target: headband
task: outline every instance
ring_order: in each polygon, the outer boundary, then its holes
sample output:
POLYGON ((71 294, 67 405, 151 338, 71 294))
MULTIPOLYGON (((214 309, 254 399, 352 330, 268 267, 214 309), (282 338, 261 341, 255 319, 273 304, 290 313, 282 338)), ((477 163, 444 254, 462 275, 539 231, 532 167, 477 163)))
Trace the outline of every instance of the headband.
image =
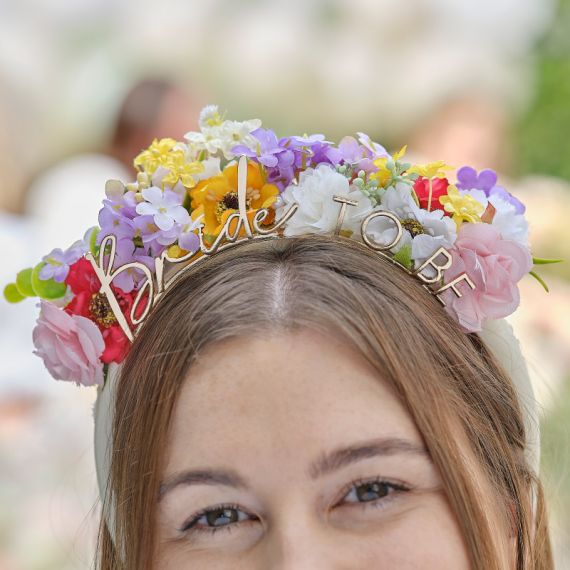
POLYGON ((8 302, 19 302, 29 297, 39 298, 40 313, 33 335, 35 351, 55 379, 99 388, 95 410, 95 445, 100 489, 104 490, 108 467, 102 449, 110 440, 112 395, 118 371, 149 311, 180 274, 219 251, 249 240, 317 234, 339 235, 356 240, 419 280, 466 333, 478 332, 512 376, 523 406, 528 435, 527 450, 531 465, 538 470, 538 418, 528 374, 515 337, 503 319, 513 313, 520 303, 518 282, 529 273, 547 289, 535 266, 559 261, 532 257, 524 204, 500 185, 494 170, 477 171, 468 165, 455 169, 441 161, 420 165, 405 160, 406 146, 393 155, 363 132, 334 144, 320 134, 279 137, 257 119, 242 122, 226 119, 213 104, 201 111, 198 131, 186 133, 184 140, 156 139, 133 160, 138 174, 133 182, 108 180, 97 224, 69 248, 52 250, 34 267, 23 269, 3 291, 8 302))

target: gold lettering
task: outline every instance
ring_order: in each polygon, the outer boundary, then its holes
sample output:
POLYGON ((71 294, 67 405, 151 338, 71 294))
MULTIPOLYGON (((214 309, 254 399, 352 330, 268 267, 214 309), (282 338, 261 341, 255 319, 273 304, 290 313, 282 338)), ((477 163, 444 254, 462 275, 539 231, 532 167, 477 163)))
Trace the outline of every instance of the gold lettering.
POLYGON ((379 212, 374 212, 365 218, 361 226, 361 235, 363 240, 368 246, 377 251, 382 252, 390 249, 398 243, 402 237, 403 233, 403 229, 399 219, 392 213, 385 211, 377 211, 379 212), (396 230, 396 238, 390 243, 385 245, 381 245, 370 239, 366 232, 367 227, 372 219, 383 217, 395 222, 396 230))
POLYGON ((333 200, 342 204, 339 213, 334 231, 334 235, 339 235, 346 212, 347 205, 356 206, 358 205, 358 201, 354 200, 350 200, 342 196, 333 195, 333 200))
POLYGON ((451 267, 452 261, 452 256, 445 248, 441 247, 413 273, 425 283, 432 284, 442 280, 443 272, 451 267), (436 274, 434 277, 430 277, 422 273, 429 267, 435 270, 436 274), (444 264, 440 265, 436 263, 436 259, 442 255, 446 260, 444 264))
POLYGON ((124 265, 113 271, 113 267, 116 255, 116 237, 113 235, 109 235, 101 240, 98 263, 91 253, 87 253, 86 257, 90 262, 101 284, 100 291, 106 296, 114 315, 126 336, 132 342, 134 337, 127 320, 122 311, 118 301, 111 287, 111 284, 115 277, 121 273, 130 269, 142 271, 147 279, 138 293, 132 306, 130 316, 133 324, 137 324, 143 320, 149 312, 154 296, 154 283, 152 273, 143 263, 137 262, 132 262, 124 265), (136 319, 137 310, 143 298, 142 291, 147 289, 149 293, 146 306, 141 315, 136 319), (110 247, 106 266, 105 262, 106 250, 110 247))
POLYGON ((451 289, 456 295, 459 299, 463 296, 461 292, 456 286, 462 281, 466 282, 469 287, 473 290, 475 290, 476 286, 466 273, 463 273, 449 283, 439 289, 433 293, 442 304, 444 307, 446 304, 440 295, 446 290, 451 289))

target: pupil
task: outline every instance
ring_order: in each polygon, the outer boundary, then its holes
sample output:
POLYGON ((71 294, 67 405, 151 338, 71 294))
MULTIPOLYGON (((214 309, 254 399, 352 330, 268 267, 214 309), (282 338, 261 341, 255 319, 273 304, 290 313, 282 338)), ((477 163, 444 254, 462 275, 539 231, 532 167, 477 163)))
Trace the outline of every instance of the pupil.
POLYGON ((207 514, 207 521, 209 525, 214 526, 221 526, 229 522, 236 522, 238 517, 237 517, 235 509, 218 509, 207 514))
POLYGON ((388 494, 388 487, 386 484, 375 482, 360 485, 357 489, 357 495, 359 499, 365 501, 369 501, 384 497, 388 494))

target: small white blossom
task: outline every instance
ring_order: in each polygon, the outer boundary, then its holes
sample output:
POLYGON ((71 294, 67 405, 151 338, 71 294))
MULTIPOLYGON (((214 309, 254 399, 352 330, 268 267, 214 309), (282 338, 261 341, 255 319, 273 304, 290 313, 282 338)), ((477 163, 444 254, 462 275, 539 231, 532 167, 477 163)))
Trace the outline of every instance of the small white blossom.
POLYGON ((230 120, 223 120, 216 105, 209 105, 202 110, 199 121, 200 132, 189 131, 185 136, 188 145, 187 154, 196 157, 202 151, 206 151, 211 155, 222 153, 226 159, 231 160, 235 156, 230 149, 238 145, 245 145, 249 148, 256 149, 257 141, 250 133, 260 127, 262 123, 258 118, 241 122, 230 120))

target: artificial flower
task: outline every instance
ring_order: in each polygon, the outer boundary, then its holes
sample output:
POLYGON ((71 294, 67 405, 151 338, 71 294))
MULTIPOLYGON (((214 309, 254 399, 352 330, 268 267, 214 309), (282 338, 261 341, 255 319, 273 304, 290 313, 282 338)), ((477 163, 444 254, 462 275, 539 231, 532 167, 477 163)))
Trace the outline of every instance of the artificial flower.
POLYGON ((382 156, 373 161, 377 169, 377 170, 370 175, 370 179, 377 181, 380 187, 386 187, 393 179, 395 175, 394 167, 404 155, 407 149, 407 145, 405 145, 391 157, 389 156, 382 156))
POLYGON ((420 207, 430 211, 436 209, 441 209, 442 205, 439 200, 440 197, 447 195, 447 191, 449 186, 449 182, 447 178, 443 177, 427 178, 420 175, 414 183, 413 188, 419 203, 420 207))
POLYGON ((69 314, 61 310, 52 303, 42 300, 40 304, 40 314, 33 332, 34 353, 42 358, 47 369, 55 380, 73 381, 78 385, 90 386, 103 384, 103 363, 101 359, 105 346, 102 334, 96 324, 89 319, 82 316, 69 314))
POLYGON ((520 213, 515 204, 506 196, 500 192, 492 192, 487 201, 493 206, 493 213, 491 221, 492 225, 499 230, 504 239, 511 239, 528 248, 529 246, 529 225, 527 220, 524 215, 520 213))
POLYGON ((135 168, 141 169, 150 175, 155 172, 158 167, 167 163, 169 155, 173 149, 177 147, 178 143, 176 140, 169 138, 157 139, 155 138, 149 147, 136 156, 133 162, 135 168))
POLYGON ((169 153, 167 161, 162 166, 168 171, 162 179, 162 183, 166 185, 172 186, 176 185, 179 181, 187 188, 193 187, 198 180, 197 176, 204 171, 204 165, 199 161, 194 161, 188 162, 186 159, 186 153, 182 150, 169 153))
POLYGON ((86 253, 86 249, 83 242, 79 241, 65 251, 59 248, 52 249, 52 252, 42 258, 45 264, 41 269, 39 273, 39 279, 46 280, 52 279, 59 283, 63 283, 68 275, 70 265, 74 263, 86 253))
MULTIPOLYGON (((84 317, 90 320, 98 326, 103 338, 105 346, 100 360, 106 364, 112 362, 121 363, 127 354, 130 342, 118 322, 105 295, 100 292, 100 283, 90 262, 84 257, 71 266, 66 282, 74 294, 73 299, 64 309, 70 315, 76 315, 84 317)), ((134 293, 126 293, 112 283, 111 288, 128 323, 131 324, 130 314, 134 301, 134 293)))
POLYGON ((500 196, 502 200, 511 203, 514 207, 517 214, 524 214, 526 208, 523 203, 514 196, 508 192, 502 187, 497 185, 498 178, 496 172, 491 169, 482 170, 479 174, 473 167, 465 166, 458 170, 457 175, 457 187, 461 190, 473 190, 475 189, 483 191, 487 197, 494 195, 500 196))
POLYGON ((267 167, 276 167, 279 161, 278 155, 288 150, 280 145, 278 139, 275 133, 268 129, 258 128, 250 134, 258 141, 255 151, 244 145, 237 145, 231 149, 235 155, 244 155, 249 157, 253 157, 260 163, 267 167))
POLYGON ((483 223, 463 224, 460 228, 454 247, 450 251, 452 258, 452 266, 444 275, 445 283, 449 283, 465 272, 475 285, 475 289, 471 289, 465 282, 457 284, 462 296, 458 297, 451 291, 445 293, 446 308, 467 332, 479 332, 487 319, 498 319, 513 314, 520 302, 518 283, 532 268, 533 262, 528 248, 512 240, 504 239, 496 228, 491 225, 483 223))
MULTIPOLYGON (((228 217, 238 210, 237 181, 237 164, 231 164, 225 168, 222 174, 200 182, 195 188, 190 191, 192 212, 192 219, 196 220, 201 216, 204 229, 204 233, 210 240, 221 231, 228 217)), ((266 183, 258 163, 254 162, 248 162, 246 202, 247 216, 252 225, 255 213, 262 208, 269 208, 274 202, 280 191, 275 185, 266 183)), ((263 223, 268 224, 272 222, 274 215, 272 210, 272 214, 265 219, 263 223)))
POLYGON ((377 170, 372 158, 375 158, 370 150, 366 146, 362 145, 353 137, 347 136, 340 141, 337 147, 331 146, 327 151, 327 156, 333 164, 347 164, 353 166, 355 171, 363 170, 366 172, 371 172, 377 170))
POLYGON ((171 229, 176 223, 185 224, 190 221, 190 216, 188 212, 182 205, 182 200, 179 194, 170 190, 162 190, 156 187, 151 187, 143 190, 142 195, 146 201, 136 205, 136 212, 141 215, 151 215, 156 225, 160 230, 167 231, 171 229))
POLYGON ((294 136, 285 137, 280 140, 280 145, 292 151, 294 156, 294 166, 297 171, 303 170, 310 167, 315 167, 319 164, 324 163, 330 164, 330 160, 328 156, 328 152, 332 144, 331 142, 326 140, 324 134, 312 134, 314 135, 294 136))
POLYGON ((201 114, 199 122, 201 132, 189 132, 185 136, 191 156, 197 156, 202 152, 207 152, 212 156, 221 155, 228 160, 234 159, 235 155, 231 149, 240 143, 254 150, 256 145, 256 139, 250 134, 261 126, 261 121, 256 119, 240 122, 236 121, 224 120, 219 113, 217 105, 210 105, 205 108, 201 114))
POLYGON ((444 210, 452 215, 452 218, 459 228, 464 221, 474 223, 481 222, 481 216, 485 210, 485 206, 468 194, 462 194, 454 185, 449 185, 447 195, 439 197, 440 203, 444 206, 444 210))
POLYGON ((450 170, 452 168, 443 161, 436 161, 422 166, 418 165, 414 165, 407 170, 408 174, 416 174, 423 177, 430 178, 444 178, 447 176, 445 172, 446 170, 450 170))
POLYGON ((360 222, 373 210, 370 200, 359 191, 355 186, 351 186, 345 176, 337 172, 331 165, 321 164, 314 168, 309 168, 303 171, 300 175, 298 184, 292 184, 285 189, 281 196, 280 205, 275 213, 278 220, 293 204, 298 204, 298 209, 285 226, 284 235, 289 236, 298 235, 306 232, 315 233, 327 233, 335 230, 341 204, 333 200, 333 196, 338 195, 358 202, 358 206, 347 206, 341 231, 359 234, 360 222))
MULTIPOLYGON (((389 188, 383 196, 378 210, 393 213, 399 220, 403 230, 402 238, 391 250, 393 254, 398 254, 403 248, 407 248, 410 261, 417 267, 433 254, 440 247, 451 248, 456 240, 456 226, 450 218, 445 216, 441 209, 430 212, 418 206, 413 198, 410 186, 400 182, 397 185, 389 188)), ((367 233, 377 244, 389 244, 395 239, 397 230, 393 222, 383 217, 372 218, 368 226, 367 233)))

